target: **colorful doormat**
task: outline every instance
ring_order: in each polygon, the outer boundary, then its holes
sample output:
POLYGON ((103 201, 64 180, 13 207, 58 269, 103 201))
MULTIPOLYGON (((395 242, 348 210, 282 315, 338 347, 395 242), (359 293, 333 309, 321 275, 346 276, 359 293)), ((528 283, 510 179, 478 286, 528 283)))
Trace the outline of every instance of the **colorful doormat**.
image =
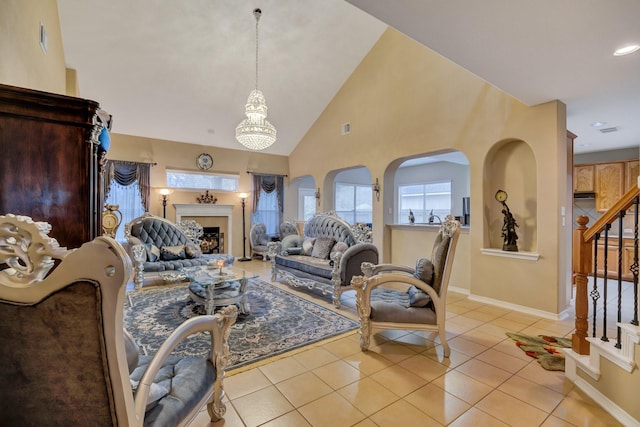
POLYGON ((535 337, 527 335, 507 332, 506 335, 515 341, 517 346, 524 351, 528 356, 536 358, 543 368, 549 370, 564 371, 565 367, 565 360, 564 353, 559 349, 564 348, 570 348, 572 344, 570 339, 560 337, 556 337, 541 335, 535 337))
MULTIPOLYGON (((236 368, 356 329, 359 323, 312 302, 306 300, 259 279, 252 279, 247 286, 250 314, 246 315, 239 314, 237 322, 232 328, 229 340, 230 354, 227 369, 236 368)), ((189 297, 185 283, 178 285, 169 285, 156 288, 150 288, 129 292, 124 308, 124 325, 134 338, 145 354, 153 355, 162 343, 177 326, 187 319, 199 314, 201 307, 194 304, 189 297)), ((192 336, 176 348, 175 353, 189 356, 206 356, 211 341, 208 335, 201 333, 192 336)))

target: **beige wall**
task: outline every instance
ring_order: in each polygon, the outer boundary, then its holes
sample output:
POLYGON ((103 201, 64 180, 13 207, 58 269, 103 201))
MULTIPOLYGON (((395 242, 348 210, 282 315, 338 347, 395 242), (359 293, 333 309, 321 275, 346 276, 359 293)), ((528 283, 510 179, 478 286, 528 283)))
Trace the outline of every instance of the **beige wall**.
MULTIPOLYGON (((567 196, 557 183, 566 181, 566 137, 565 106, 558 102, 529 107, 394 30, 388 29, 343 86, 290 156, 290 169, 292 178, 310 174, 320 186, 323 194, 328 192, 321 186, 329 172, 365 164, 373 177, 383 177, 395 160, 453 148, 464 153, 470 162, 472 226, 470 230, 469 259, 471 297, 506 302, 515 306, 528 307, 537 312, 555 314, 564 310, 569 301, 562 300, 558 289, 567 285, 558 272, 567 270, 566 262, 558 236, 560 228, 557 212, 567 196), (532 152, 536 163, 527 179, 535 181, 538 201, 534 214, 536 218, 535 243, 526 247, 536 248, 541 258, 534 262, 482 255, 480 251, 486 244, 486 236, 494 231, 485 223, 487 212, 500 208, 492 197, 497 189, 485 187, 486 173, 492 173, 491 185, 499 185, 509 191, 509 177, 503 174, 510 166, 503 163, 504 171, 485 170, 485 159, 494 146, 513 140, 522 141, 532 152), (340 136, 340 125, 350 121, 352 132, 348 135, 340 136)), ((394 222, 387 215, 394 202, 391 192, 385 193, 385 183, 381 182, 383 189, 381 202, 374 202, 374 242, 385 251, 391 248, 384 240, 384 228, 377 225, 394 222)))
MULTIPOLYGON (((211 172, 234 174, 239 175, 239 193, 212 192, 218 199, 217 204, 234 206, 232 218, 233 227, 232 246, 234 256, 242 256, 242 210, 239 196, 240 192, 250 193, 252 188, 251 176, 247 171, 288 175, 288 158, 283 156, 205 146, 117 134, 112 134, 112 144, 107 156, 108 159, 156 163, 151 169, 150 179, 152 188, 149 211, 155 215, 162 216, 161 196, 155 190, 166 187, 166 177, 165 172, 166 168, 190 171, 198 171, 196 164, 196 157, 203 152, 209 153, 214 160, 211 172)), ((173 204, 197 203, 196 198, 204 192, 176 191, 169 196, 166 217, 174 222, 176 217, 173 204)), ((248 236, 250 224, 250 204, 248 201, 246 211, 247 256, 249 252, 248 236)))
POLYGON ((56 0, 1 0, 0 5, 0 83, 61 94, 66 94, 66 69, 56 0), (39 45, 39 29, 41 21, 44 25, 48 38, 48 48, 46 56, 39 45))

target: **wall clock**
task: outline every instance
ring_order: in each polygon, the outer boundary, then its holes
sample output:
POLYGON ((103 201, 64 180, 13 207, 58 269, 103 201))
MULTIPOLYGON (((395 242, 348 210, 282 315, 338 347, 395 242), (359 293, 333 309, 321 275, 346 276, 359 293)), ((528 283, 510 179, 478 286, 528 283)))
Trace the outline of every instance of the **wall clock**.
POLYGON ((213 160, 212 156, 206 153, 201 153, 197 158, 197 166, 202 170, 207 170, 211 168, 213 164, 213 160))

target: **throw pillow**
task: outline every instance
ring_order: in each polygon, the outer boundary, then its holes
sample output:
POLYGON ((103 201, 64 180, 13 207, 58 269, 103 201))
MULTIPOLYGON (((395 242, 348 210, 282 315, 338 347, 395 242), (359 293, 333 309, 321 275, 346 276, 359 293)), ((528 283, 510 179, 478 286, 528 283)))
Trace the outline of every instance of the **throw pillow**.
POLYGON ((161 253, 159 258, 164 261, 171 261, 181 259, 186 259, 185 247, 183 244, 178 246, 164 246, 160 249, 161 253))
POLYGON ((298 247, 293 247, 286 249, 286 251, 285 251, 287 255, 301 255, 303 251, 302 248, 298 247))
POLYGON ((323 259, 328 259, 331 249, 335 245, 335 240, 332 238, 323 237, 319 237, 315 240, 311 254, 312 257, 323 259))
POLYGON ((416 278, 432 286, 434 275, 434 267, 432 263, 429 259, 425 258, 421 258, 417 260, 414 275, 416 278))
POLYGON ((302 246, 302 254, 305 255, 310 256, 312 252, 314 246, 315 238, 308 238, 308 237, 304 239, 302 246))
POLYGON ((156 246, 153 244, 146 244, 145 247, 146 247, 147 257, 148 261, 153 262, 158 261, 160 257, 160 249, 156 246))
POLYGON ((192 242, 185 244, 185 253, 188 259, 189 258, 198 258, 202 256, 202 251, 200 247, 196 244, 192 242))
POLYGON ((431 297, 425 292, 415 286, 411 286, 407 291, 409 295, 410 302, 410 307, 424 307, 428 305, 431 301, 431 297))
POLYGON ((337 252, 341 252, 343 253, 348 249, 348 245, 344 242, 336 242, 333 246, 330 252, 330 257, 332 257, 333 253, 337 252))
MULTIPOLYGON (((147 403, 145 408, 145 412, 155 407, 159 400, 163 398, 168 395, 169 391, 162 386, 156 383, 151 383, 147 403)), ((132 391, 136 392, 140 381, 137 381, 130 379, 132 391)))

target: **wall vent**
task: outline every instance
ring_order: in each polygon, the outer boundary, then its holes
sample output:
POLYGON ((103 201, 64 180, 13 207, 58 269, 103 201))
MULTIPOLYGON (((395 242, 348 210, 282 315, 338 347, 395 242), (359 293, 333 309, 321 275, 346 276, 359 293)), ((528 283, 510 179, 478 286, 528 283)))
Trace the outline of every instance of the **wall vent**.
POLYGON ((342 124, 341 133, 342 135, 346 135, 351 133, 351 125, 349 122, 342 124))
POLYGON ((608 127, 610 128, 606 128, 600 129, 601 134, 602 133, 609 133, 618 131, 618 128, 616 127, 608 127))

